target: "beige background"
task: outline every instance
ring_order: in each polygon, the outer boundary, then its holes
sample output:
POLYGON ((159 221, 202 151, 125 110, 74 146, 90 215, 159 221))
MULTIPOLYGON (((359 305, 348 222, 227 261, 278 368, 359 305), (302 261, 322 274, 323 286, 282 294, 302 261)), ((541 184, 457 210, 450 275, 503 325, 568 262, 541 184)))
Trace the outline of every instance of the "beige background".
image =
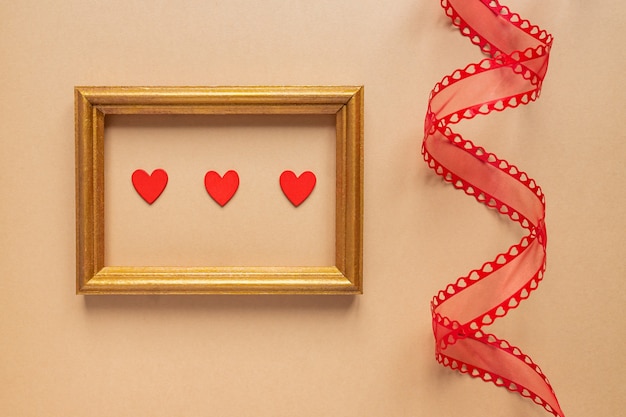
MULTIPOLYGON (((429 90, 443 75, 481 57, 476 49, 449 27, 436 0, 358 1, 151 1, 0 1, 0 141, 0 414, 10 416, 404 416, 544 416, 541 409, 503 390, 441 368, 434 361, 428 302, 438 289, 515 242, 519 231, 433 176, 419 157, 422 122, 429 90), (179 296, 89 297, 75 296, 75 262, 73 90, 74 85, 253 85, 364 84, 366 93, 364 295, 355 297, 273 296, 183 297, 179 296)), ((542 98, 534 104, 467 125, 467 135, 528 172, 542 187, 548 198, 549 258, 547 275, 539 289, 526 303, 496 324, 494 331, 530 353, 548 375, 568 417, 620 416, 626 407, 624 366, 625 320, 623 315, 626 229, 624 101, 626 60, 622 50, 626 5, 619 1, 588 2, 511 0, 507 4, 556 35, 556 42, 542 98)))

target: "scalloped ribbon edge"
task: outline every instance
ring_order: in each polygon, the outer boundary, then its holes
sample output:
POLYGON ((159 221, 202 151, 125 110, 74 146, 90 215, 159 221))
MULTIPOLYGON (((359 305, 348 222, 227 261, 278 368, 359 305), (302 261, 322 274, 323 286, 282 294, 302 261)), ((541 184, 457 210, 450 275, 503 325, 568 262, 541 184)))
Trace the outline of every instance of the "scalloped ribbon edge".
MULTIPOLYGON (((455 0, 441 0, 441 5, 454 26, 489 57, 443 77, 434 87, 430 93, 424 127, 424 136, 421 153, 428 166, 446 181, 481 203, 519 224, 527 233, 519 242, 440 291, 432 300, 431 309, 437 361, 446 367, 507 389, 533 401, 557 417, 565 417, 553 389, 544 373, 532 359, 507 341, 485 332, 484 328, 516 307, 536 289, 545 275, 547 236, 545 225, 545 197, 541 189, 529 175, 514 165, 466 139, 450 127, 463 120, 528 104, 539 98, 553 40, 552 35, 532 24, 495 0, 459 0, 469 2, 480 3, 509 28, 534 43, 522 50, 506 51, 496 45, 496 40, 487 38, 471 25, 454 4, 455 0), (459 319, 445 313, 447 303, 497 274, 505 268, 521 269, 522 263, 531 264, 530 273, 510 294, 484 295, 491 298, 489 308, 470 318, 459 319), (458 83, 471 84, 473 78, 504 69, 512 70, 526 88, 514 93, 467 105, 454 106, 454 93, 444 105, 437 107, 432 104, 450 88, 463 88, 458 83), (446 148, 471 158, 478 164, 489 167, 489 173, 496 173, 508 183, 527 190, 526 199, 536 199, 526 205, 541 207, 537 216, 529 216, 524 209, 480 185, 484 182, 484 178, 458 173, 453 157, 445 164, 438 159, 437 142, 443 143, 446 148), (515 369, 514 375, 507 375, 496 366, 481 366, 480 361, 467 353, 473 349, 510 360, 515 369), (524 257, 531 257, 537 252, 537 260, 533 263, 524 257)), ((447 151, 440 151, 444 157, 447 151)))

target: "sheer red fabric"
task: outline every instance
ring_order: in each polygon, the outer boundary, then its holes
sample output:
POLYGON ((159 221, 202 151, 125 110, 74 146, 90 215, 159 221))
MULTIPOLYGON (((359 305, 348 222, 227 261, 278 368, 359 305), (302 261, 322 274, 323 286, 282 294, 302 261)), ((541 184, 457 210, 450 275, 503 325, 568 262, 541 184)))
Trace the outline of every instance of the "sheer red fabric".
POLYGON ((526 232, 521 241, 443 289, 433 299, 431 306, 437 361, 450 368, 505 388, 530 399, 557 417, 565 417, 550 384, 539 367, 517 347, 485 331, 486 327, 528 298, 544 276, 546 257, 545 199, 541 188, 523 171, 472 142, 453 130, 452 126, 463 120, 526 104, 538 98, 547 69, 552 36, 494 0, 442 0, 441 5, 454 25, 489 57, 446 76, 431 90, 426 117, 422 154, 427 164, 446 181, 488 207, 518 223, 526 232))

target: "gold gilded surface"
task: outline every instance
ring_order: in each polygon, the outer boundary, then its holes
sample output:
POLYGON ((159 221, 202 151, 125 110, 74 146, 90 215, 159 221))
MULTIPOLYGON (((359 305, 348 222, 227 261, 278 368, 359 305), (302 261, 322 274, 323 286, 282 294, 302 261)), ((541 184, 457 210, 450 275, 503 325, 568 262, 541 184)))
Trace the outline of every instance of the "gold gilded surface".
POLYGON ((76 294, 362 294, 363 172, 363 86, 260 86, 256 87, 75 87, 76 210, 76 259, 77 265, 76 294), (118 267, 104 265, 104 138, 105 116, 112 114, 122 115, 215 114, 336 114, 336 199, 335 222, 335 265, 315 267, 148 267, 144 266, 118 267))

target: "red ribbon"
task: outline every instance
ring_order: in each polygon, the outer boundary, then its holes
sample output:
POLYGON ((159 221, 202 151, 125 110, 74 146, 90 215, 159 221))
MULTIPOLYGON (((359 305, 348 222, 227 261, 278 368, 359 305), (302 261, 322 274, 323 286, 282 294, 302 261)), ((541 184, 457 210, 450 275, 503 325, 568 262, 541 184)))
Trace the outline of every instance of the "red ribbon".
POLYGON ((532 400, 557 417, 564 417, 554 392, 545 375, 529 356, 508 342, 488 333, 483 329, 528 298, 544 276, 546 256, 545 199, 540 187, 526 173, 455 132, 451 126, 462 120, 526 104, 537 99, 547 70, 552 36, 494 0, 442 0, 441 5, 454 25, 489 57, 446 76, 431 90, 426 117, 422 154, 429 166, 445 180, 483 204, 518 223, 526 232, 521 241, 439 292, 433 299, 431 306, 437 361, 445 366, 506 388, 532 400))

